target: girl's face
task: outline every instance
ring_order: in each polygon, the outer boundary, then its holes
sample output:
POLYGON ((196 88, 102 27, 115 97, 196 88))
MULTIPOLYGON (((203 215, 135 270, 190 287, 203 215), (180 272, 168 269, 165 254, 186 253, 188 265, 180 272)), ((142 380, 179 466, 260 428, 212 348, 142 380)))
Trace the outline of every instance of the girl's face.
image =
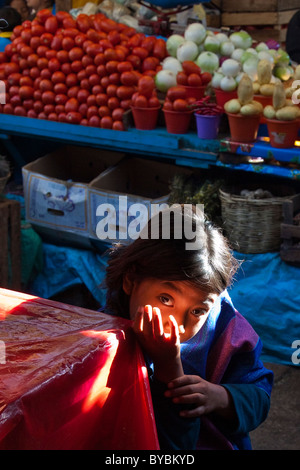
POLYGON ((210 294, 194 288, 184 281, 166 281, 154 279, 147 279, 140 281, 130 281, 126 275, 123 284, 124 291, 130 296, 130 318, 134 319, 139 307, 143 307, 146 305, 159 308, 161 312, 163 325, 165 334, 169 332, 169 315, 173 315, 177 322, 179 327, 180 337, 180 342, 185 342, 196 334, 201 328, 207 319, 209 312, 218 296, 217 294, 210 294))

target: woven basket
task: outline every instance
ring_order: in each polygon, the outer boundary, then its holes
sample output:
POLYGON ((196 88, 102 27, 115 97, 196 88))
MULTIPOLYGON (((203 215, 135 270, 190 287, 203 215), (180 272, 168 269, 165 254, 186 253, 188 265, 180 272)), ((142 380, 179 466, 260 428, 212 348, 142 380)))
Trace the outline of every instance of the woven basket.
POLYGON ((224 231, 234 250, 243 253, 263 253, 271 251, 279 251, 281 242, 280 237, 280 227, 283 219, 282 208, 283 202, 291 197, 291 195, 280 196, 271 198, 261 199, 248 199, 239 195, 240 191, 235 190, 231 192, 230 190, 223 188, 219 190, 224 231))
POLYGON ((0 177, 0 194, 2 194, 9 179, 11 175, 11 173, 8 173, 6 176, 0 177))

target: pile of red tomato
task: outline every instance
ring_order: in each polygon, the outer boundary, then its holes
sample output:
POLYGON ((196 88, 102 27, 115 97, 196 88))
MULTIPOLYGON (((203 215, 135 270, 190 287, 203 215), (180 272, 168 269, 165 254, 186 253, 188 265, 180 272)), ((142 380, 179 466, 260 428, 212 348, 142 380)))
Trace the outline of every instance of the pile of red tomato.
POLYGON ((192 110, 192 104, 196 102, 196 98, 192 97, 187 97, 187 92, 185 86, 174 86, 169 88, 167 92, 165 100, 163 106, 163 110, 170 111, 183 112, 187 112, 192 110))
POLYGON ((26 21, 14 29, 11 42, 0 55, 0 80, 4 81, 6 89, 6 103, 0 106, 0 112, 15 115, 124 131, 123 114, 130 107, 133 94, 138 92, 142 97, 145 91, 145 99, 149 101, 149 79, 138 81, 142 77, 154 77, 161 68, 160 62, 167 56, 165 40, 151 36, 146 36, 132 28, 109 19, 101 13, 89 16, 81 13, 75 21, 69 13, 60 11, 53 15, 47 10, 41 10, 33 21, 26 21))
POLYGON ((205 86, 211 81, 212 77, 211 73, 205 72, 201 72, 201 68, 197 64, 192 61, 182 61, 182 71, 177 72, 176 80, 178 85, 188 86, 195 87, 205 86))

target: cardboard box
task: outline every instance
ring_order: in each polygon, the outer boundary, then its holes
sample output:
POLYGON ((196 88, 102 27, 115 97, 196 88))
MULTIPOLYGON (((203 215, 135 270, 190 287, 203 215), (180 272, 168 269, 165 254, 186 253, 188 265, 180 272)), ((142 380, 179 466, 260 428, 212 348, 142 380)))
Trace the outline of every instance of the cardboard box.
POLYGON ((61 244, 78 245, 85 247, 90 247, 89 234, 88 205, 88 184, 97 176, 110 167, 114 165, 125 156, 121 153, 95 149, 87 147, 65 146, 26 165, 22 168, 26 218, 34 227, 39 234, 47 241, 61 244))
POLYGON ((128 243, 138 235, 142 227, 146 223, 151 212, 151 204, 160 204, 168 202, 169 194, 169 185, 174 175, 180 173, 191 174, 192 170, 187 169, 173 165, 145 159, 132 157, 123 160, 114 167, 104 172, 89 184, 89 207, 90 235, 92 244, 99 248, 104 244, 108 246, 117 241, 128 243), (143 211, 139 212, 140 204, 143 211))

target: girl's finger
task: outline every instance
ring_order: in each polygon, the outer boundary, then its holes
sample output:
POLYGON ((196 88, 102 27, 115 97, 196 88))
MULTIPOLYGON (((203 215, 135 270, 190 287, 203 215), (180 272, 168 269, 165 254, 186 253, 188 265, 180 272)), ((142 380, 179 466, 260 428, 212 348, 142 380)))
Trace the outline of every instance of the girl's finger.
POLYGON ((170 334, 170 339, 172 339, 176 342, 179 341, 179 329, 178 324, 176 320, 173 316, 174 315, 169 315, 170 334))
POLYGON ((144 334, 149 335, 151 334, 152 335, 153 328, 152 327, 152 316, 153 318, 152 311, 152 307, 151 305, 147 305, 144 307, 143 324, 143 330, 144 334))
POLYGON ((141 332, 143 329, 143 321, 144 311, 144 307, 139 307, 136 314, 134 318, 133 325, 133 330, 137 333, 141 332))
POLYGON ((163 336, 164 332, 163 327, 161 313, 159 308, 155 307, 154 307, 152 311, 153 319, 153 331, 155 336, 163 336))

